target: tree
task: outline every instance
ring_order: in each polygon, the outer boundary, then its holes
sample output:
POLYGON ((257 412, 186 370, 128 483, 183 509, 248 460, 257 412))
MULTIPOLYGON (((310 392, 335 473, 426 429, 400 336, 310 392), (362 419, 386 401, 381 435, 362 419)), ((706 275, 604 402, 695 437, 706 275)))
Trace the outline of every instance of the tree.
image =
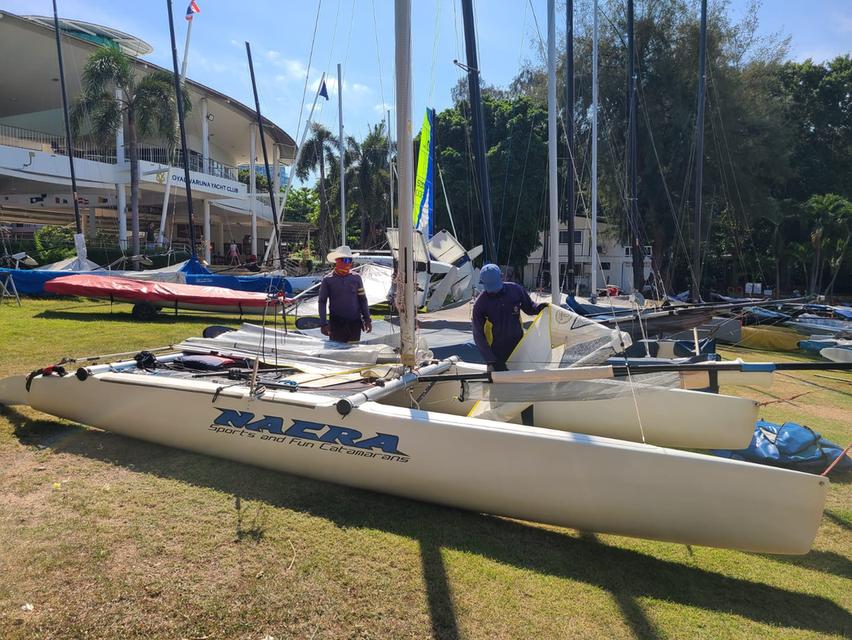
POLYGON ((804 209, 809 218, 811 227, 812 265, 808 290, 812 294, 819 293, 825 263, 829 265, 832 275, 831 281, 825 290, 825 294, 833 287, 844 258, 849 243, 852 238, 852 203, 837 194, 812 195, 806 203, 804 209), (827 259, 823 254, 824 249, 828 251, 827 259))
POLYGON ((852 57, 845 55, 823 64, 818 64, 809 59, 800 63, 787 61, 779 71, 779 91, 787 106, 787 125, 794 136, 791 158, 795 172, 787 183, 785 196, 804 203, 813 193, 834 193, 852 200, 852 57))
POLYGON ((319 123, 313 123, 311 127, 311 136, 305 143, 299 163, 295 169, 297 177, 301 180, 306 180, 314 170, 319 172, 319 179, 318 184, 320 213, 317 222, 318 229, 317 236, 317 252, 322 257, 327 253, 334 238, 334 231, 332 225, 327 189, 326 162, 333 166, 336 161, 337 139, 329 130, 319 123))
MULTIPOLYGON (((487 156, 491 186, 490 190, 499 262, 520 268, 524 265, 530 253, 539 243, 539 231, 542 227, 547 182, 546 161, 547 117, 544 108, 525 97, 501 98, 486 94, 483 98, 487 156)), ((460 241, 469 247, 481 244, 483 235, 481 211, 473 185, 475 178, 468 103, 462 100, 437 115, 433 129, 436 158, 444 177, 444 185, 435 177, 435 228, 451 228, 443 191, 445 186, 460 241)))
POLYGON ((389 208, 390 188, 388 168, 388 149, 389 141, 383 123, 371 126, 369 132, 360 144, 350 138, 349 147, 352 158, 351 166, 353 170, 352 180, 347 176, 347 184, 352 184, 353 198, 359 214, 360 242, 363 248, 373 247, 379 239, 378 234, 389 208))
MULTIPOLYGON (((111 145, 118 129, 125 124, 125 139, 129 150, 130 170, 132 250, 134 257, 140 254, 139 225, 139 184, 140 180, 139 141, 147 137, 165 139, 172 148, 176 140, 176 103, 172 73, 158 70, 139 77, 130 57, 118 49, 100 47, 87 61, 82 73, 82 92, 71 113, 73 127, 78 133, 87 119, 91 127, 89 135, 104 145, 111 145)), ((184 110, 188 112, 191 107, 185 87, 183 93, 184 110)))
POLYGON ((35 231, 34 238, 34 242, 39 258, 42 263, 50 263, 59 261, 76 255, 76 251, 74 247, 74 237, 73 230, 69 227, 47 225, 41 227, 35 231))
MULTIPOLYGON (((752 10, 737 24, 730 19, 725 4, 719 4, 708 15, 707 90, 702 218, 702 235, 708 239, 707 255, 724 253, 714 242, 721 235, 715 232, 720 223, 732 237, 728 244, 742 270, 760 269, 755 247, 762 241, 751 233, 755 217, 769 206, 788 178, 791 137, 784 113, 785 101, 779 89, 778 70, 786 50, 786 41, 776 37, 758 38, 755 14, 752 10)), ((635 39, 638 82, 637 141, 638 207, 642 221, 639 231, 644 243, 652 245, 655 263, 666 281, 679 288, 689 284, 689 251, 694 204, 694 153, 699 31, 697 11, 683 0, 655 0, 636 3, 635 39)), ((599 218, 617 228, 623 240, 629 236, 625 184, 625 145, 627 128, 625 10, 622 0, 603 2, 599 47, 599 218)), ((589 208, 591 115, 591 35, 586 23, 575 29, 576 104, 571 105, 577 141, 575 164, 579 172, 578 208, 581 213, 589 208)), ((524 66, 511 85, 512 90, 543 106, 546 93, 546 75, 543 58, 524 66)), ((546 174, 534 174, 534 181, 546 181, 546 174)), ((565 184, 566 173, 563 165, 559 184, 565 184)))
POLYGON ((286 205, 285 214, 286 219, 292 221, 316 223, 319 213, 319 197, 314 189, 307 187, 292 188, 288 196, 286 205))
MULTIPOLYGON (((268 183, 266 178, 265 171, 262 165, 258 165, 255 175, 256 192, 261 193, 265 193, 268 188, 268 183)), ((250 169, 238 169, 238 180, 250 187, 250 169)))

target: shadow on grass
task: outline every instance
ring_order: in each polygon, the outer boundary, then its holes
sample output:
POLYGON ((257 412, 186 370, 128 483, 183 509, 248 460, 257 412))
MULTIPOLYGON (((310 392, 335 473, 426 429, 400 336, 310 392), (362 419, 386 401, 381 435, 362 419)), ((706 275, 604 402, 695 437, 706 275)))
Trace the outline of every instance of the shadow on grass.
MULTIPOLYGON (((335 485, 180 451, 104 432, 72 426, 62 428, 79 434, 52 445, 57 450, 234 495, 237 499, 259 501, 273 507, 292 510, 335 521, 338 526, 377 529, 419 541, 434 635, 450 639, 460 637, 447 575, 441 554, 443 548, 475 554, 503 564, 545 575, 586 583, 610 592, 635 635, 646 640, 660 635, 636 602, 640 598, 650 598, 721 613, 737 615, 762 624, 845 636, 852 628, 852 614, 829 599, 723 575, 606 544, 587 534, 577 537, 519 522, 335 485)), ((34 422, 10 409, 3 412, 16 425, 16 432, 32 440, 50 423, 34 422)), ((822 571, 841 559, 823 551, 802 564, 822 571)), ((842 557, 844 574, 848 569, 848 560, 842 557)))
POLYGON ((829 510, 825 510, 825 516, 834 523, 848 531, 852 531, 852 523, 849 519, 844 517, 829 510))
MULTIPOLYGON (((811 550, 807 555, 799 556, 765 555, 766 558, 780 562, 828 574, 835 575, 847 579, 852 579, 852 561, 843 555, 829 551, 811 550)), ((827 519, 839 524, 845 528, 849 527, 848 523, 840 524, 830 511, 826 510, 824 514, 827 519)))
POLYGON ((34 318, 53 320, 71 320, 87 322, 102 322, 106 321, 119 322, 131 322, 135 323, 142 322, 149 324, 172 324, 179 323, 206 326, 212 324, 218 324, 248 322, 260 322, 260 316, 250 315, 245 316, 241 319, 237 316, 211 314, 207 315, 198 315, 181 312, 176 315, 172 312, 165 311, 156 315, 153 319, 142 321, 134 319, 129 311, 122 310, 110 311, 106 309, 102 312, 81 312, 46 310, 34 315, 34 318))

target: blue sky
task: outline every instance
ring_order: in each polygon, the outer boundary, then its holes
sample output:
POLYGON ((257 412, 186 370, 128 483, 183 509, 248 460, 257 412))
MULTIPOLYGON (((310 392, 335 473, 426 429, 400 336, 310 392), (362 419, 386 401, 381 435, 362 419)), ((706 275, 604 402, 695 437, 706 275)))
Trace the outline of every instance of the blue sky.
MULTIPOLYGON (((263 113, 295 137, 301 110, 303 121, 322 70, 334 76, 329 83, 331 98, 315 118, 337 131, 336 63, 344 64, 344 103, 347 134, 362 138, 370 123, 378 123, 393 100, 393 0, 197 0, 202 12, 194 18, 188 76, 251 105, 253 101, 244 48, 245 39, 251 42, 263 113), (307 94, 302 98, 318 6, 319 19, 307 94)), ((440 109, 450 104, 450 90, 462 73, 452 59, 465 59, 459 0, 413 0, 414 113, 419 115, 427 105, 440 109)), ((477 0, 476 4, 480 65, 486 83, 506 85, 524 60, 538 58, 537 21, 543 37, 546 29, 546 0, 477 0)), ((792 35, 790 58, 823 60, 852 51, 852 0, 765 0, 759 12, 761 34, 782 33, 792 35)), ((148 41, 156 49, 148 58, 161 66, 172 67, 165 1, 58 0, 60 15, 112 26, 148 41)), ((52 14, 51 0, 0 0, 0 8, 21 14, 52 14)), ((184 46, 186 0, 174 0, 179 56, 184 46)), ((743 14, 748 0, 730 0, 735 17, 743 14)), ((579 15, 591 1, 575 0, 579 15)))

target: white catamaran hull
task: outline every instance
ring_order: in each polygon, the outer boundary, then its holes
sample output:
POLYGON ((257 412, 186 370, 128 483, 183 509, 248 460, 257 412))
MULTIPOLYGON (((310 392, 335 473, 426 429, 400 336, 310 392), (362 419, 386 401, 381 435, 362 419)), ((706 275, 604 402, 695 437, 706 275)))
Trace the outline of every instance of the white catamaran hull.
MULTIPOLYGON (((75 377, 35 376, 25 403, 47 413, 136 438, 322 480, 477 511, 593 531, 684 543, 784 554, 807 553, 820 522, 828 481, 823 477, 646 445, 366 402, 344 417, 334 409, 335 398, 302 392, 268 391, 260 398, 250 399, 246 386, 224 387, 205 381, 123 373, 98 373, 81 382, 75 377)), ((0 403, 21 401, 20 377, 0 386, 0 403)))
POLYGON ((594 423, 595 435, 638 442, 644 441, 666 447, 687 448, 708 448, 708 443, 713 441, 712 448, 736 450, 746 448, 751 440, 758 415, 757 404, 751 400, 729 396, 722 396, 678 389, 658 388, 636 388, 634 393, 604 400, 589 400, 570 402, 548 401, 534 403, 534 423, 539 426, 564 430, 585 432, 581 425, 594 423))

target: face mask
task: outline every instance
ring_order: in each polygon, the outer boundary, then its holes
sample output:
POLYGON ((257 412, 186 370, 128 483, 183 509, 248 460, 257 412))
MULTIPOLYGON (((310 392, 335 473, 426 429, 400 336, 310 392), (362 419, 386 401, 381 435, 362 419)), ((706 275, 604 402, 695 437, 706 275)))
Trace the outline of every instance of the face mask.
POLYGON ((335 263, 335 267, 334 272, 340 275, 345 275, 349 273, 351 269, 352 265, 351 259, 347 259, 337 259, 335 263))

